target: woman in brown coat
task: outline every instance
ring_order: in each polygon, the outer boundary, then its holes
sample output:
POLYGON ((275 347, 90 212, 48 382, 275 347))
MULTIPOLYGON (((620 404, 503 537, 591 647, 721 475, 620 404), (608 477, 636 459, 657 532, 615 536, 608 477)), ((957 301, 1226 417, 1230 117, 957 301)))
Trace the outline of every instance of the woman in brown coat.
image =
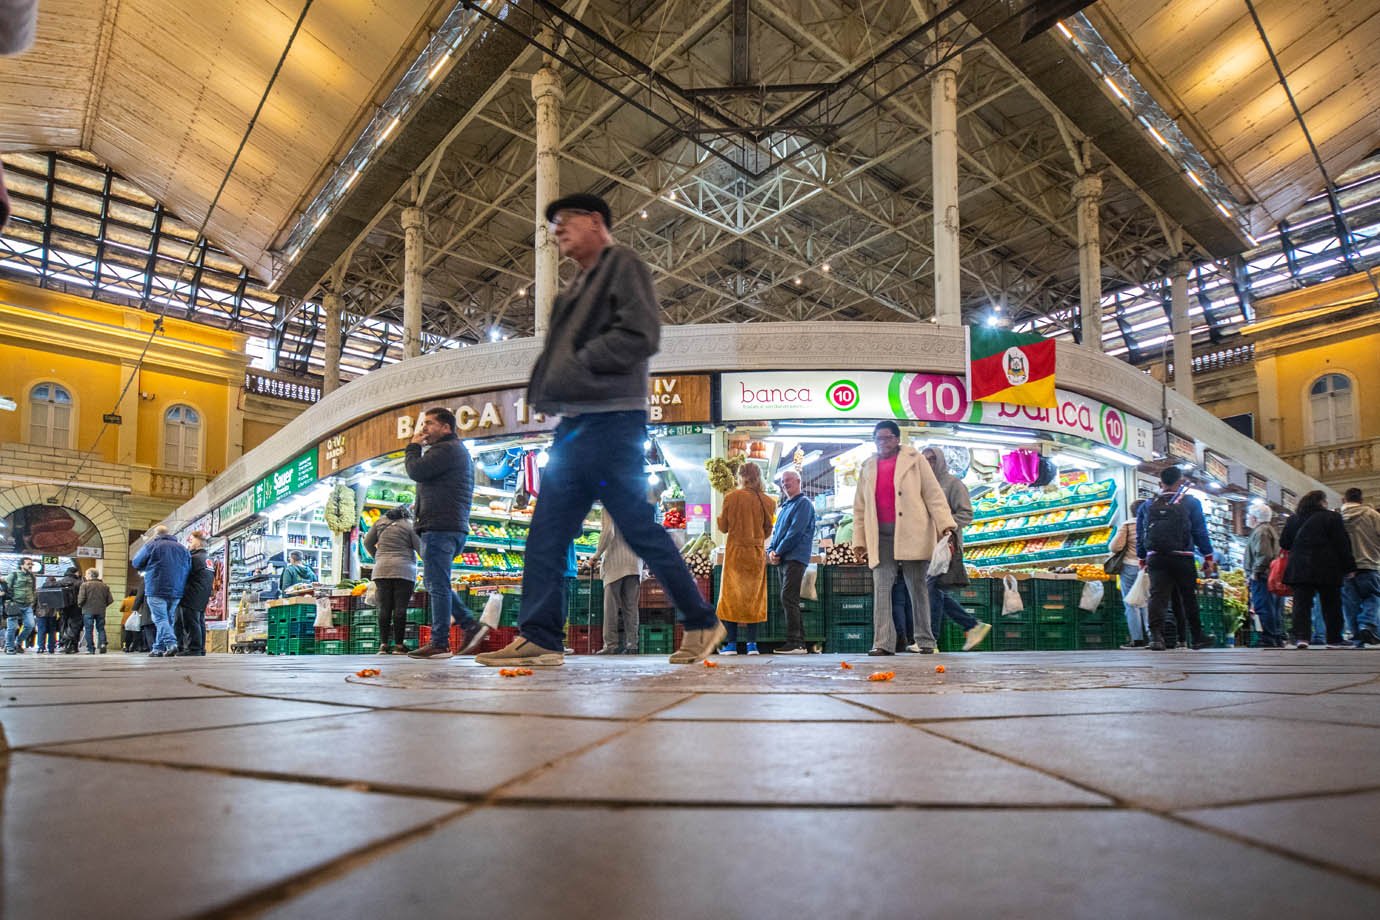
POLYGON ((738 471, 739 488, 727 495, 717 522, 718 528, 727 535, 722 581, 717 613, 727 630, 727 641, 720 654, 737 654, 737 627, 739 623, 747 624, 747 654, 756 655, 757 624, 767 619, 767 589, 765 544, 772 531, 776 503, 764 493, 759 466, 747 461, 738 471))

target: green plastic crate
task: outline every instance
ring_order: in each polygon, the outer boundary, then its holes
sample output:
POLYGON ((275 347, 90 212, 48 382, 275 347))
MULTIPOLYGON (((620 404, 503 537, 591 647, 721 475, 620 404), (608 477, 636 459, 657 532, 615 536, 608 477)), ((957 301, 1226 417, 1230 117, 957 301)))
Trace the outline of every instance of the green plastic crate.
POLYGON ((282 655, 286 654, 286 646, 287 640, 284 638, 269 637, 266 641, 266 652, 270 655, 282 655))
POLYGON ((347 641, 343 640, 319 640, 316 646, 316 654, 329 655, 340 655, 346 653, 347 641))
POLYGON ((1075 621, 1084 584, 1077 580, 1065 580, 1031 579, 1035 586, 1033 593, 1035 600, 1035 620, 1039 623, 1071 623, 1075 621))
POLYGON ((379 616, 377 610, 371 609, 366 610, 358 610, 353 612, 349 620, 352 630, 361 626, 372 626, 376 628, 379 624, 379 616))
POLYGON ((406 611, 406 622, 410 624, 430 624, 430 616, 429 611, 425 608, 421 608, 409 607, 406 611))
POLYGON ((830 625, 825 642, 825 651, 832 654, 864 654, 872 648, 873 630, 871 623, 853 624, 835 623, 830 625))
POLYGON ((350 641, 363 641, 368 640, 377 644, 379 636, 379 627, 377 624, 357 623, 351 626, 350 641))
MULTIPOLYGON (((566 595, 567 621, 572 625, 597 625, 603 623, 603 581, 599 579, 585 579, 567 580, 566 595)), ((517 625, 517 610, 512 615, 512 625, 517 625)), ((505 616, 508 610, 505 602, 505 616)))
POLYGON ((303 638, 291 638, 286 640, 286 650, 285 654, 292 655, 314 654, 315 650, 316 640, 303 638))
POLYGON ((670 625, 650 625, 644 624, 639 627, 639 654, 650 655, 669 654, 673 653, 674 627, 670 625))
MULTIPOLYGON (((941 635, 936 637, 940 651, 953 652, 963 651, 963 646, 966 640, 966 634, 961 626, 950 618, 946 617, 941 628, 941 635)), ((993 651, 993 636, 997 627, 994 627, 972 651, 993 651)))
POLYGON ((1043 651, 1068 651, 1077 649, 1077 636, 1076 627, 1071 623, 1036 623, 1035 628, 1035 649, 1043 651))
POLYGON ((1018 593, 1024 605, 1023 610, 1012 613, 1004 612, 1005 586, 999 580, 993 584, 990 612, 992 623, 1003 622, 1016 624, 1023 623, 1033 623, 1037 606, 1035 595, 1034 579, 1017 579, 1018 593))
POLYGON ((345 653, 353 655, 376 654, 380 643, 377 638, 366 640, 357 640, 352 638, 347 644, 345 653))
POLYGON ((822 582, 821 597, 834 597, 847 595, 860 596, 871 596, 873 592, 872 570, 867 565, 820 565, 819 570, 819 577, 822 582))
POLYGON ((970 584, 966 586, 945 588, 947 592, 965 608, 974 608, 983 610, 982 620, 986 618, 986 612, 991 608, 992 596, 992 579, 971 579, 970 584))
POLYGON ((995 623, 989 637, 995 651, 1018 651, 1033 650, 1035 646, 1035 627, 1033 623, 1023 622, 1013 622, 1008 619, 1002 619, 995 623))
POLYGON ((1111 622, 1093 623, 1084 622, 1077 625, 1077 647, 1081 650, 1107 650, 1114 649, 1120 644, 1115 642, 1115 631, 1111 622))
POLYGON ((825 603, 826 620, 830 624, 873 624, 873 595, 867 595, 845 595, 829 596, 825 603))

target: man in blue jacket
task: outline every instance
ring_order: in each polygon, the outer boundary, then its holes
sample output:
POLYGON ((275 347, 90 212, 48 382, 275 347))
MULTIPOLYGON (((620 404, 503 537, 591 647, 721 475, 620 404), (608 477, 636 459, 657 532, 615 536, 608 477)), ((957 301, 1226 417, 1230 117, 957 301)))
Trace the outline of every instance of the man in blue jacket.
POLYGON ((159 524, 150 533, 150 538, 136 555, 131 564, 144 575, 146 600, 157 633, 149 657, 173 657, 177 655, 177 641, 174 626, 174 618, 183 593, 191 566, 191 552, 171 535, 166 526, 159 524))
POLYGON ((776 650, 775 654, 807 654, 800 604, 801 587, 812 549, 816 520, 813 504, 802 494, 800 475, 795 469, 786 469, 780 476, 782 492, 785 496, 778 508, 776 522, 767 547, 767 556, 770 563, 781 567, 781 600, 786 619, 786 644, 776 650))
POLYGON ((1151 590, 1148 613, 1151 636, 1150 650, 1166 650, 1164 626, 1167 609, 1172 599, 1176 615, 1178 641, 1191 645, 1195 650, 1211 644, 1203 632, 1197 602, 1195 548, 1204 558, 1204 575, 1211 576, 1217 569, 1201 503, 1187 492, 1187 482, 1176 465, 1161 472, 1162 492, 1142 506, 1137 516, 1137 552, 1141 566, 1149 571, 1151 590))

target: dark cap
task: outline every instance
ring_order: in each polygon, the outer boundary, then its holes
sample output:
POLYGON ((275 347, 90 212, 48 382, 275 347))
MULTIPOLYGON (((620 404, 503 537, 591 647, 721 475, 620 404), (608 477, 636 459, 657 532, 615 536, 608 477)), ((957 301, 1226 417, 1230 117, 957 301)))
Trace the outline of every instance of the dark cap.
POLYGON ((548 223, 558 211, 568 209, 585 211, 600 214, 606 228, 611 227, 612 219, 610 207, 604 199, 596 195, 587 193, 577 193, 560 198, 548 204, 545 210, 545 216, 548 223))

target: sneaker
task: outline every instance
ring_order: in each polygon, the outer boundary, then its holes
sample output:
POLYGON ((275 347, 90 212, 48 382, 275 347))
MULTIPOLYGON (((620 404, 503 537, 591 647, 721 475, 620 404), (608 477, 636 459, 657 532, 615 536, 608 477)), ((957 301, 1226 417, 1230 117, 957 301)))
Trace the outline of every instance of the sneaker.
POLYGON ((920 647, 919 653, 923 655, 931 655, 937 653, 937 647, 920 647))
POLYGON ((409 658, 418 659, 447 659, 453 656, 448 647, 442 647, 429 644, 421 647, 407 654, 409 658))
POLYGON ((681 647, 669 657, 669 664, 691 664, 703 660, 717 649, 727 636, 727 631, 721 622, 716 620, 713 626, 705 629, 685 630, 683 637, 681 647))
POLYGON ((773 654, 780 655, 804 655, 808 654, 808 649, 801 645, 789 643, 774 650, 773 654))
MULTIPOLYGON (((107 645, 103 645, 99 647, 99 654, 107 654, 107 645)), ((205 654, 203 652, 199 654, 205 654)))
POLYGON ((760 654, 758 650, 756 642, 748 642, 746 653, 749 656, 754 656, 760 654))
POLYGON ((918 643, 913 642, 905 647, 905 651, 909 653, 913 653, 917 654, 921 652, 920 645, 919 647, 918 643))
POLYGON ((1152 651, 1165 651, 1167 648, 1166 644, 1162 636, 1153 635, 1149 643, 1148 648, 1152 651))
POLYGON ((737 647, 736 643, 728 643, 718 650, 717 654, 724 656, 732 656, 737 655, 737 647))
POLYGON ((476 663, 490 667, 513 666, 551 667, 564 665, 564 651, 543 648, 520 635, 504 648, 496 651, 482 653, 475 656, 476 663))
POLYGON ((164 653, 157 650, 155 650, 148 653, 148 657, 160 658, 164 657, 164 653))
POLYGON ((620 648, 612 646, 604 646, 594 652, 595 655, 615 655, 621 652, 620 648))
POLYGON ((1213 641, 1210 637, 1205 636, 1193 641, 1189 647, 1194 650, 1199 650, 1213 647, 1215 643, 1213 641))
POLYGON ((965 632, 965 639, 963 651, 970 651, 981 643, 991 631, 991 625, 983 622, 978 622, 976 625, 965 632))
POLYGON ((886 649, 878 648, 873 647, 867 654, 872 657, 888 656, 892 656, 896 653, 886 649))
POLYGON ((1121 645, 1119 649, 1126 650, 1134 650, 1146 648, 1147 644, 1145 640, 1132 640, 1132 641, 1121 645))
POLYGON ((1294 641, 1294 648, 1297 650, 1307 650, 1309 647, 1309 642, 1305 641, 1294 641))
POLYGON ((391 648, 386 644, 381 643, 379 646, 376 654, 381 655, 386 655, 391 654, 391 648))
POLYGON ((1324 648, 1336 650, 1352 648, 1354 646, 1350 646, 1342 642, 1336 643, 1327 643, 1324 648))
POLYGON ((1369 628, 1364 628, 1357 631, 1355 638, 1357 646, 1363 648, 1380 648, 1380 635, 1377 635, 1375 631, 1369 628))
POLYGON ((490 627, 476 621, 475 625, 465 630, 462 641, 462 646, 458 654, 463 655, 474 654, 490 631, 490 627))

